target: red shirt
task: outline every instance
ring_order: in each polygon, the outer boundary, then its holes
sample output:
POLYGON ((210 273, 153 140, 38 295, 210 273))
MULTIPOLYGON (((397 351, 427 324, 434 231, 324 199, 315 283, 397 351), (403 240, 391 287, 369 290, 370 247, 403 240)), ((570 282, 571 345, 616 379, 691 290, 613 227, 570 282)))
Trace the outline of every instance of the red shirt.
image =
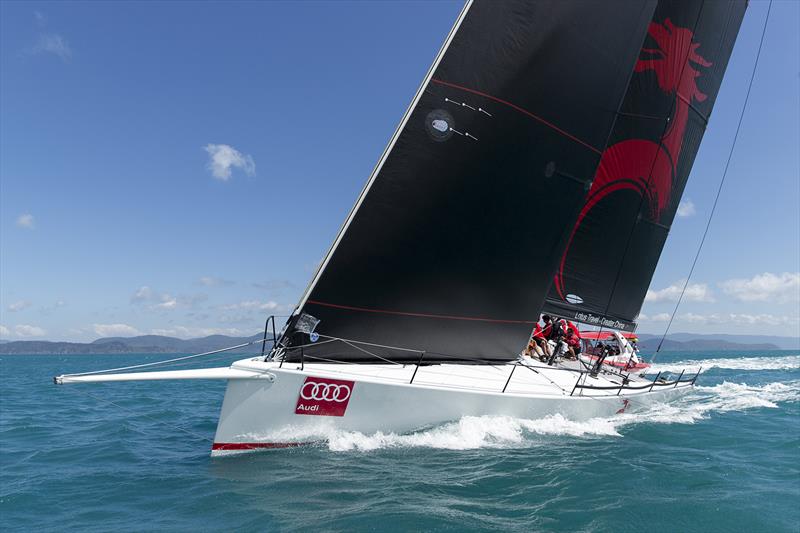
POLYGON ((568 337, 567 336, 566 341, 568 345, 574 348, 578 348, 580 345, 580 339, 574 335, 570 336, 572 337, 568 337))
POLYGON ((573 323, 571 321, 567 321, 567 328, 568 330, 572 330, 575 337, 580 340, 581 339, 581 335, 579 330, 577 326, 573 323))

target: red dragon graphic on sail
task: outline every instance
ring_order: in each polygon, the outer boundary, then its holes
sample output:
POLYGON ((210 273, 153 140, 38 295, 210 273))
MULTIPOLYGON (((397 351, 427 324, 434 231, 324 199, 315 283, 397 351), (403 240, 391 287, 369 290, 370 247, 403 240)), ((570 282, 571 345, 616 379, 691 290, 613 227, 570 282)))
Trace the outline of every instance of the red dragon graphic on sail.
POLYGON ((647 31, 659 48, 643 48, 642 52, 648 58, 638 60, 634 68, 634 72, 654 71, 660 89, 666 93, 675 93, 674 114, 665 133, 658 142, 642 139, 629 139, 610 146, 604 151, 585 204, 572 231, 555 278, 555 286, 560 298, 565 299, 564 270, 569 250, 576 233, 587 215, 596 205, 610 194, 623 190, 631 190, 643 197, 647 206, 646 216, 658 221, 670 202, 675 175, 675 168, 681 153, 691 103, 706 101, 706 95, 700 92, 695 82, 700 73, 692 64, 708 67, 712 65, 696 52, 701 43, 693 43, 693 32, 688 29, 676 26, 667 18, 663 24, 652 22, 647 31))

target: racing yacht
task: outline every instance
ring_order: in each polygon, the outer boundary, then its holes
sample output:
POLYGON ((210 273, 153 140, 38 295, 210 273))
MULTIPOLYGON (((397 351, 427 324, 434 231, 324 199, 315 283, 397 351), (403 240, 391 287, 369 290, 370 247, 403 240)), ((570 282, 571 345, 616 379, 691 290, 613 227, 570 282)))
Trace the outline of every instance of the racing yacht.
POLYGON ((690 389, 696 376, 642 376, 629 366, 593 365, 582 359, 545 362, 519 355, 542 311, 601 330, 632 331, 683 191, 745 11, 745 1, 648 0, 610 5, 604 1, 468 0, 353 207, 289 319, 269 339, 265 328, 261 354, 221 368, 124 372, 140 368, 57 376, 56 384, 167 379, 223 379, 228 380, 212 453, 293 446, 323 440, 333 431, 408 432, 472 415, 505 415, 534 419, 558 413, 574 421, 602 417, 669 399, 690 389), (601 245, 614 237, 615 254, 601 245))

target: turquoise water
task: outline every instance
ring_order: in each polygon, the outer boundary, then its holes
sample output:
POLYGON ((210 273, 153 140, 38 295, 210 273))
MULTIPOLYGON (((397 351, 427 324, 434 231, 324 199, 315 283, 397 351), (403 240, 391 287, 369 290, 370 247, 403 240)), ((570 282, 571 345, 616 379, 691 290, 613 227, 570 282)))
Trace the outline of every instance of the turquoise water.
POLYGON ((665 370, 685 362, 705 367, 692 397, 645 412, 575 424, 555 416, 536 421, 496 417, 471 417, 412 435, 335 434, 327 445, 211 459, 209 450, 224 389, 224 382, 147 382, 53 386, 52 375, 157 360, 160 356, 2 356, 0 529, 6 530, 148 531, 153 530, 208 531, 405 531, 409 530, 594 531, 798 532, 800 519, 800 354, 785 351, 758 353, 662 354, 658 367, 665 370))

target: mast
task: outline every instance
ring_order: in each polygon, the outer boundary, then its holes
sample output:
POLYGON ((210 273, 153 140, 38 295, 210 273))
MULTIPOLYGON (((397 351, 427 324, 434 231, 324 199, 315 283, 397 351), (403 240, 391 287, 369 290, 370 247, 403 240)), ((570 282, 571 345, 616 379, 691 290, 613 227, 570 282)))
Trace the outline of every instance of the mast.
POLYGON ((661 0, 656 10, 609 144, 604 153, 586 200, 570 233, 566 250, 562 254, 544 309, 548 312, 590 324, 632 331, 673 221, 716 98, 746 7, 746 1, 661 0))
POLYGON ((536 320, 568 235, 576 219, 607 142, 655 7, 655 2, 622 3, 610 11, 606 2, 513 1, 497 2, 475 0, 465 6, 367 184, 301 300, 280 341, 292 358, 302 355, 340 361, 417 360, 424 351, 426 361, 467 359, 504 360, 515 357, 536 320), (311 330, 320 335, 320 343, 309 346, 311 330))

